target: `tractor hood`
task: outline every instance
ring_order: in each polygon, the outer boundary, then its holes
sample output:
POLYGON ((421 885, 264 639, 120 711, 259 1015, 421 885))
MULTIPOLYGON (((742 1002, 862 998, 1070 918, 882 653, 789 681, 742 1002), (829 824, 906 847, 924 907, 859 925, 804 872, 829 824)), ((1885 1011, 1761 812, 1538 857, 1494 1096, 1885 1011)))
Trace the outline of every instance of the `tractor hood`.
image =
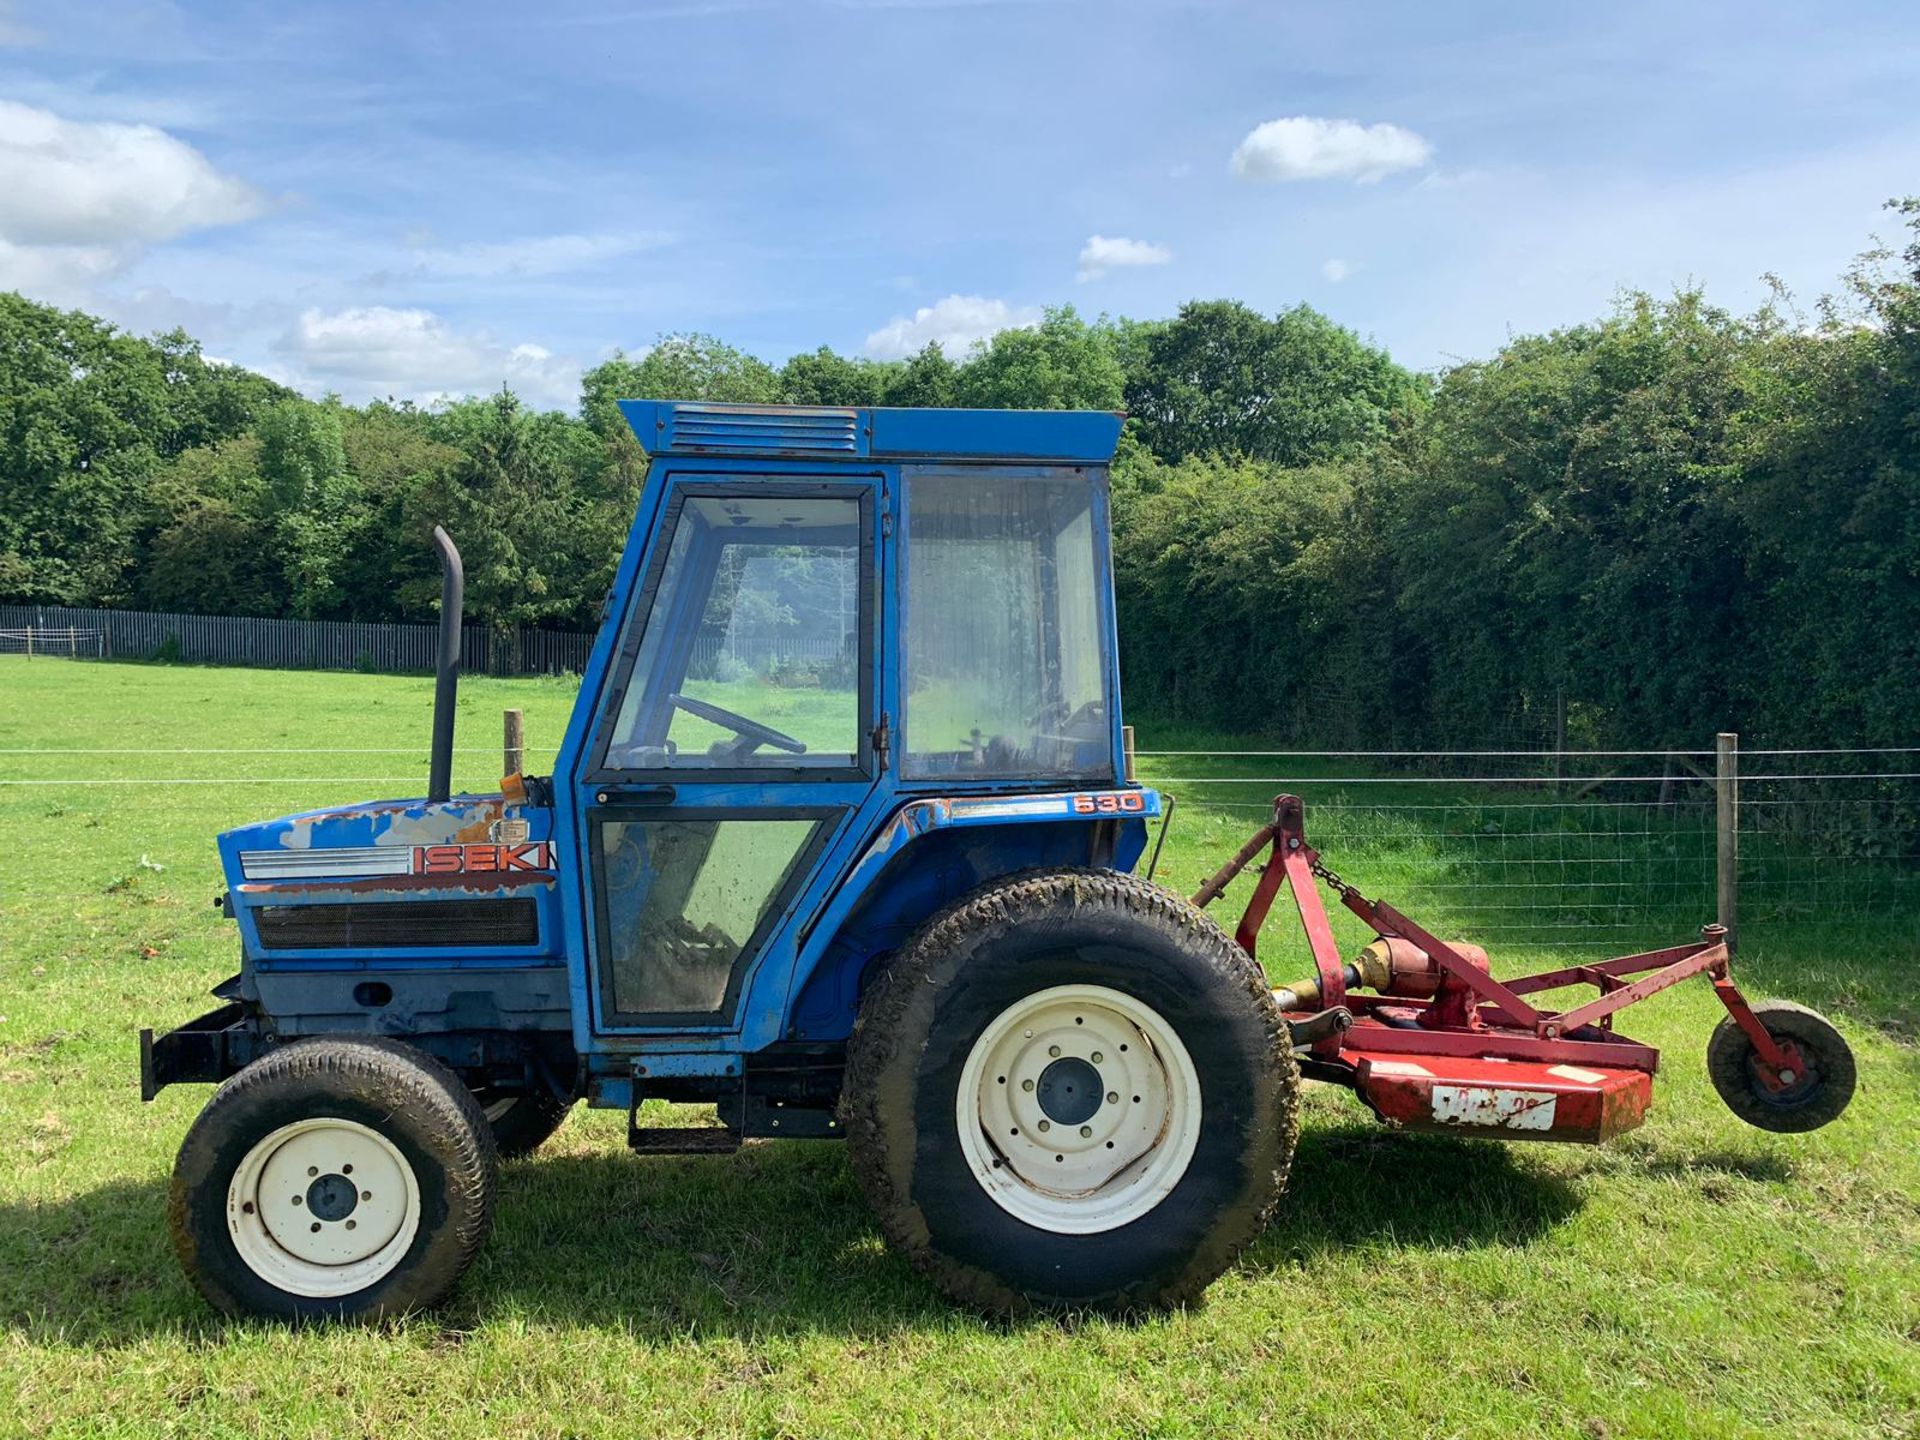
POLYGON ((250 911, 354 902, 532 897, 545 899, 553 895, 557 869, 551 808, 495 794, 458 796, 439 802, 417 799, 370 802, 310 811, 227 831, 218 840, 233 909, 249 931, 250 911))

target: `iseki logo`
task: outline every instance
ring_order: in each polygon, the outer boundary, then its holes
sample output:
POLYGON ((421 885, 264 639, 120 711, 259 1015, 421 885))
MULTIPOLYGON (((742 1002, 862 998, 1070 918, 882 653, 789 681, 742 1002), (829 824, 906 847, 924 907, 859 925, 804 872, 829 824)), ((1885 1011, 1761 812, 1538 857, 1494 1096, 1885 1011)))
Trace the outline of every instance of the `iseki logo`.
POLYGON ((413 851, 413 873, 417 875, 477 874, 550 871, 553 867, 553 849, 550 842, 511 844, 442 844, 415 847, 413 851))

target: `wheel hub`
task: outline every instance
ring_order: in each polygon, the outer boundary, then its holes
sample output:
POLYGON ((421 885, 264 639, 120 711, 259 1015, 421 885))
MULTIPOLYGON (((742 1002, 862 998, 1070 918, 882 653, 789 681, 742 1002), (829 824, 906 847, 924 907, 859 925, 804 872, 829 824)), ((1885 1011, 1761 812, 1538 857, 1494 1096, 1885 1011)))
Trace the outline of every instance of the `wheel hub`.
POLYGON ((1100 1073, 1090 1062, 1075 1056, 1052 1060, 1039 1075, 1034 1093, 1039 1108, 1052 1123, 1064 1125, 1079 1125, 1093 1117, 1102 1104, 1103 1088, 1100 1073))
POLYGON ((364 1124, 335 1117, 316 1117, 278 1128, 255 1144, 234 1172, 228 1188, 228 1227, 237 1253, 250 1269, 279 1288, 298 1295, 330 1297, 352 1294, 379 1280, 397 1265, 412 1243, 421 1219, 420 1191, 410 1163, 390 1139, 364 1124))
POLYGON ((323 1175, 313 1180, 306 1191, 306 1210, 317 1220, 323 1222, 341 1222, 352 1214, 359 1201, 358 1187, 344 1174, 332 1173, 323 1175))
POLYGON ((1129 1223, 1157 1205, 1181 1178, 1197 1144, 1200 1106, 1197 1074, 1180 1038, 1160 1015, 1138 1000, 1108 986, 1057 986, 1015 1001, 989 1023, 968 1055, 956 1101, 960 1140, 973 1172, 993 1199, 1016 1217, 1056 1233, 1096 1233, 1129 1223))

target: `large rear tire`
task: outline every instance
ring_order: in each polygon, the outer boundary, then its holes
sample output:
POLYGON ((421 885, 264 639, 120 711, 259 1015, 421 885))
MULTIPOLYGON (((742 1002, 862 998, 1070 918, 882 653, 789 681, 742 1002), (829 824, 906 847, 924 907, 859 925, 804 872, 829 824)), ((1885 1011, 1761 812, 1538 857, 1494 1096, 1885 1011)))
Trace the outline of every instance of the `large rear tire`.
POLYGON ((344 1037, 304 1040, 269 1053, 224 1083, 189 1130, 173 1171, 169 1224, 182 1265, 198 1289, 218 1310, 295 1320, 370 1319, 435 1305, 457 1284, 490 1227, 496 1157, 487 1123, 463 1083, 439 1062, 405 1045, 385 1039, 344 1037))
POLYGON ((1259 968, 1205 915, 1167 891, 1113 871, 1065 870, 1025 874, 992 884, 933 918, 898 954, 864 1000, 850 1045, 841 1110, 853 1165, 890 1241, 956 1299, 987 1309, 1084 1307, 1115 1311, 1192 1302, 1260 1231, 1283 1186, 1297 1135, 1298 1075, 1287 1030, 1259 968))

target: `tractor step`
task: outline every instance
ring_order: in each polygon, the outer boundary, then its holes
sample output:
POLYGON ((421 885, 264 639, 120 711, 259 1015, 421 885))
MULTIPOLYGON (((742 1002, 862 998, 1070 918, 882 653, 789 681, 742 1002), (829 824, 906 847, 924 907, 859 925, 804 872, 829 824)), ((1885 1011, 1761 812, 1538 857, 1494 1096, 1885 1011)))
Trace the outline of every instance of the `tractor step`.
POLYGON ((1342 1057, 1354 1066, 1354 1087, 1382 1119, 1408 1129, 1516 1140, 1529 1139, 1600 1143, 1640 1125, 1652 1103, 1652 1074, 1647 1070, 1432 1054, 1372 1053, 1354 1047, 1342 1057))
POLYGON ((630 1149, 639 1154, 730 1154, 740 1149, 741 1137, 733 1131, 719 1127, 660 1127, 638 1126, 629 1121, 628 1142, 630 1149))

